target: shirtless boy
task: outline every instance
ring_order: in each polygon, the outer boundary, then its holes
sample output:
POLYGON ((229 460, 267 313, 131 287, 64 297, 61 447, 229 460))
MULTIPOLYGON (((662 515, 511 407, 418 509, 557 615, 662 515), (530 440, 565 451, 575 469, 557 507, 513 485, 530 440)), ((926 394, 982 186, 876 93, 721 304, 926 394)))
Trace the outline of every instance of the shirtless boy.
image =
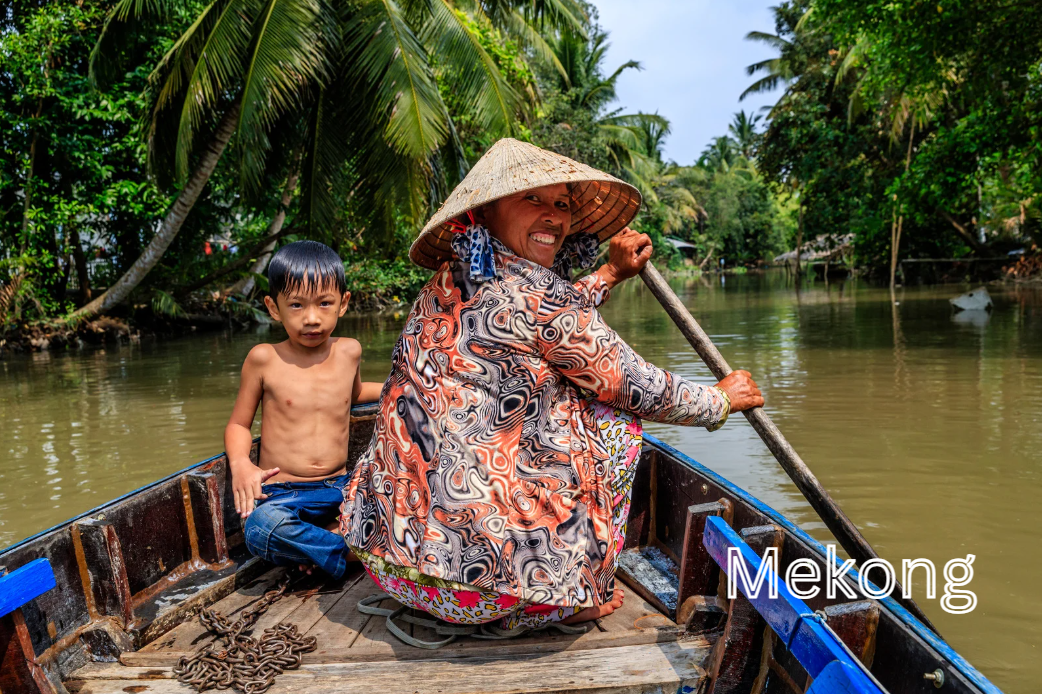
POLYGON ((330 337, 349 300, 342 261, 331 248, 313 241, 299 241, 283 247, 271 259, 268 270, 269 292, 264 301, 272 318, 284 325, 288 339, 278 344, 262 344, 252 348, 243 365, 239 393, 224 435, 237 511, 244 520, 245 541, 250 551, 276 564, 316 566, 335 578, 343 576, 350 553, 342 536, 324 528, 337 520, 348 475, 346 471, 351 403, 378 400, 382 384, 362 382, 359 373, 361 346, 356 339, 330 337), (259 466, 250 461, 251 427, 258 404, 263 402, 259 466))

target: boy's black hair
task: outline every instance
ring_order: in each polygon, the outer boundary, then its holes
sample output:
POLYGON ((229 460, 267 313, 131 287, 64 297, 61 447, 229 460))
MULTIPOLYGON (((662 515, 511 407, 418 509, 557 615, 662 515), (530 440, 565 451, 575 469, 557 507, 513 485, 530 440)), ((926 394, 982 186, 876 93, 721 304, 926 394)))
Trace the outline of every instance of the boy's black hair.
POLYGON ((313 292, 326 287, 334 287, 342 295, 347 289, 343 262, 334 250, 322 243, 310 240, 292 242, 279 249, 270 260, 267 271, 269 295, 275 300, 280 293, 286 294, 295 291, 313 292))

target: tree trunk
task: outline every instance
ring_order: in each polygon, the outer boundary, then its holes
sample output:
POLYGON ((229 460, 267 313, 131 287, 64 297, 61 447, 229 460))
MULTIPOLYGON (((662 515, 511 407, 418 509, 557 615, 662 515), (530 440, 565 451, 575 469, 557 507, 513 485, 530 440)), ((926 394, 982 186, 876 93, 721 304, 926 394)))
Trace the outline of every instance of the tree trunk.
POLYGON ((182 297, 207 286, 247 265, 250 259, 262 252, 267 245, 276 241, 290 230, 281 230, 276 234, 265 237, 256 245, 246 253, 222 267, 215 270, 206 276, 188 285, 175 288, 173 293, 178 297, 182 297))
MULTIPOLYGON (((896 271, 898 262, 900 241, 903 224, 903 212, 897 219, 895 224, 892 216, 897 214, 897 201, 895 193, 894 200, 894 208, 892 214, 891 253, 890 276, 890 289, 892 294, 896 284, 896 271)), ((910 162, 913 146, 915 130, 915 119, 913 115, 911 121, 909 141, 906 154, 905 171, 906 175, 910 168, 910 162)))
POLYGON ((703 259, 699 265, 699 271, 703 270, 705 266, 708 262, 712 256, 715 250, 715 247, 711 247, 704 259, 703 259))
POLYGON ((795 268, 795 284, 798 289, 801 282, 801 257, 803 237, 803 209, 801 201, 798 211, 798 222, 796 243, 795 268))
POLYGON ((81 239, 75 226, 71 226, 69 232, 69 239, 79 288, 81 305, 89 302, 91 298, 91 290, 85 252, 82 247, 81 239))
POLYGON ((239 104, 237 100, 230 107, 220 122, 212 140, 205 149, 196 168, 193 172, 164 218, 159 229, 143 252, 127 272, 101 295, 65 318, 65 322, 88 319, 111 308, 120 303, 131 293, 158 262, 179 231, 214 170, 224 150, 234 133, 239 111, 239 104))
MULTIPOLYGON (((262 249, 260 256, 254 264, 250 267, 248 275, 240 279, 225 292, 226 295, 236 294, 247 297, 253 290, 256 281, 255 274, 264 273, 278 240, 274 237, 269 244, 262 249)), ((267 236, 277 235, 281 231, 286 215, 287 208, 290 204, 299 179, 300 171, 298 162, 294 167, 288 179, 279 203, 279 209, 269 224, 267 236)))
POLYGON ((978 253, 982 252, 985 248, 965 225, 959 222, 947 212, 940 208, 937 212, 951 224, 973 250, 978 253))

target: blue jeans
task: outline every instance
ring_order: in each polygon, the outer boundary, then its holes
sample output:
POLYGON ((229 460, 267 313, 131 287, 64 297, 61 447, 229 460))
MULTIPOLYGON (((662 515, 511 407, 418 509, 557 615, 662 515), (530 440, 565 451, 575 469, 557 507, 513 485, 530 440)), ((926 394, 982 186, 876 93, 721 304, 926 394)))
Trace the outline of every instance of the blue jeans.
POLYGON ((259 500, 244 524, 245 543, 252 553, 278 565, 295 566, 302 564, 315 565, 334 578, 342 578, 347 568, 348 547, 343 536, 325 529, 326 525, 338 518, 340 506, 343 501, 343 489, 350 479, 349 473, 315 482, 288 482, 265 484, 262 488, 268 499, 259 500))

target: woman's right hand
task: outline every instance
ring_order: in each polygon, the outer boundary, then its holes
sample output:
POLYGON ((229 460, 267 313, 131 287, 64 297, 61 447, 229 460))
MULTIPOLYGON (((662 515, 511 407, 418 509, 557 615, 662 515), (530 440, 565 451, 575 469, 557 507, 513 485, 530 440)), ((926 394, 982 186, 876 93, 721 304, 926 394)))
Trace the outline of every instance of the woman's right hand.
POLYGON ((764 406, 764 399, 757 385, 753 380, 750 373, 744 370, 738 370, 732 372, 719 382, 716 386, 727 394, 730 401, 730 413, 739 412, 764 406))
POLYGON ((605 281, 611 289, 623 281, 639 274, 651 257, 653 249, 650 236, 632 230, 627 227, 614 236, 609 243, 609 260, 596 271, 605 281))

